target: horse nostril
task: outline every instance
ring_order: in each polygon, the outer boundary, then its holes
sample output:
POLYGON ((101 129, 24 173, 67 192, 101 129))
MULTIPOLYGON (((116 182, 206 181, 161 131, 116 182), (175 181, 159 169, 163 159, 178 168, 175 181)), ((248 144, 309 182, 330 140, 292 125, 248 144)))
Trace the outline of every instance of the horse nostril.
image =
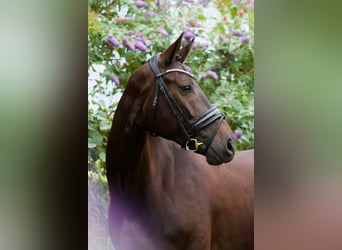
POLYGON ((229 153, 233 154, 234 152, 234 144, 233 146, 234 143, 232 139, 230 138, 228 138, 227 143, 227 148, 226 148, 229 153))

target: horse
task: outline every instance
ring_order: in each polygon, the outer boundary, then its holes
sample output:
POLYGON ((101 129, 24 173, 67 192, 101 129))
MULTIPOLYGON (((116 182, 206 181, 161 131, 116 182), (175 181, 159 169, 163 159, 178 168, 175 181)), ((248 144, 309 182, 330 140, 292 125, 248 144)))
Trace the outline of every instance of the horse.
POLYGON ((156 55, 136 69, 129 79, 114 116, 111 130, 108 139, 106 154, 106 174, 108 182, 110 197, 108 213, 108 221, 110 238, 116 250, 202 250, 213 249, 236 250, 253 249, 254 167, 254 150, 236 152, 234 134, 220 111, 212 106, 196 82, 189 66, 183 63, 192 49, 194 39, 182 47, 182 35, 164 52, 156 55))

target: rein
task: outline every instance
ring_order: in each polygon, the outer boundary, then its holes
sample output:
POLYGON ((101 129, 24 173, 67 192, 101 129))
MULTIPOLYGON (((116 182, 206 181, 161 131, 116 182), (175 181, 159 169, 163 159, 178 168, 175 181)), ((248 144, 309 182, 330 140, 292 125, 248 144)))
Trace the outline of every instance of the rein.
POLYGON ((199 131, 208 126, 217 120, 219 120, 206 146, 205 153, 209 150, 211 144, 221 124, 225 117, 216 107, 212 107, 204 113, 198 117, 195 121, 191 123, 183 111, 173 95, 168 88, 162 77, 167 74, 174 72, 179 72, 187 75, 192 78, 195 78, 192 74, 186 71, 179 69, 169 69, 164 72, 160 72, 158 62, 159 55, 155 55, 149 60, 149 64, 155 76, 156 80, 156 84, 154 96, 151 109, 150 118, 150 132, 152 136, 156 136, 156 133, 154 131, 154 121, 155 115, 158 99, 159 89, 173 115, 176 119, 179 126, 186 140, 185 145, 181 145, 187 150, 196 152, 199 148, 199 146, 205 144, 197 141, 197 139, 193 138, 199 131), (185 123, 183 123, 180 118, 177 114, 181 114, 180 115, 185 123))

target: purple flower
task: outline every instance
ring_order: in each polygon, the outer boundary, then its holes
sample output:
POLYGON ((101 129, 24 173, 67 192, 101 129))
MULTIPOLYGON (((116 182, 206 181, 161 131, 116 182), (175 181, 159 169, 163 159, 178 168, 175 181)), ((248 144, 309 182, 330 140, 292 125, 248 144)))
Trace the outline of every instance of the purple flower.
POLYGON ((234 133, 236 138, 239 139, 242 137, 242 131, 238 129, 237 130, 236 129, 234 133))
POLYGON ((134 44, 130 42, 129 41, 127 37, 123 37, 122 42, 123 40, 123 44, 129 49, 127 50, 134 50, 135 48, 134 44))
POLYGON ((230 39, 226 37, 222 34, 220 34, 219 37, 220 40, 224 42, 230 42, 230 39))
POLYGON ((206 72, 208 73, 208 77, 210 77, 215 80, 218 80, 218 75, 215 73, 217 72, 211 71, 206 72))
POLYGON ((128 50, 135 50, 135 48, 134 44, 129 42, 126 46, 128 50))
POLYGON ((242 43, 244 44, 248 44, 249 43, 249 39, 247 37, 243 37, 241 40, 242 43))
POLYGON ((135 6, 139 8, 143 8, 147 6, 147 3, 143 1, 139 0, 135 2, 135 6))
POLYGON ((207 78, 209 77, 215 80, 218 80, 218 74, 217 76, 216 72, 212 71, 206 71, 208 72, 204 72, 200 74, 200 77, 203 78, 207 78))
POLYGON ((145 41, 144 37, 140 36, 139 36, 135 38, 135 40, 140 41, 145 44, 146 44, 145 41))
POLYGON ((208 44, 204 43, 201 43, 200 45, 202 49, 207 49, 208 48, 208 44))
POLYGON ((117 40, 113 35, 109 35, 107 39, 108 43, 111 45, 117 47, 115 46, 119 46, 119 44, 120 44, 117 40))
POLYGON ((209 1, 207 0, 201 0, 199 1, 202 6, 205 7, 207 6, 209 1))
POLYGON ((253 8, 254 6, 254 0, 250 0, 248 4, 245 6, 249 8, 253 8))
POLYGON ((124 45, 128 45, 126 44, 129 43, 128 38, 127 37, 123 37, 123 39, 122 40, 124 45))
POLYGON ((129 30, 128 33, 129 36, 131 36, 135 34, 135 31, 131 30, 129 30))
POLYGON ((134 43, 135 48, 141 51, 146 51, 147 49, 147 48, 144 43, 140 40, 136 39, 134 43))
POLYGON ((131 17, 124 17, 122 18, 118 18, 117 17, 116 22, 120 24, 126 22, 133 20, 133 18, 131 17))
POLYGON ((190 19, 189 18, 188 23, 191 27, 205 27, 200 23, 198 22, 194 19, 190 19))
POLYGON ((234 35, 239 37, 243 36, 243 33, 241 31, 237 30, 233 30, 232 33, 234 35))
POLYGON ((188 30, 184 32, 183 36, 186 40, 190 40, 194 38, 196 37, 194 36, 196 36, 194 32, 188 30))
POLYGON ((116 84, 114 85, 119 86, 120 85, 120 81, 118 77, 116 75, 112 75, 111 78, 111 80, 116 84))
POLYGON ((165 31, 165 28, 164 30, 161 26, 160 28, 158 28, 157 32, 164 36, 164 37, 168 37, 170 35, 166 32, 168 31, 165 31))
POLYGON ((208 73, 204 72, 200 74, 200 78, 207 78, 207 74, 208 73))
POLYGON ((154 17, 158 15, 157 13, 149 10, 146 10, 145 14, 149 16, 154 17))

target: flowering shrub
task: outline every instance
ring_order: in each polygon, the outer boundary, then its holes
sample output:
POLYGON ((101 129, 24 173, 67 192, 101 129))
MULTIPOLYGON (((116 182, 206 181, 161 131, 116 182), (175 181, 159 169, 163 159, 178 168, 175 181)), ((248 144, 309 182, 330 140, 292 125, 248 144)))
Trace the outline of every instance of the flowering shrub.
POLYGON ((155 1, 148 0, 144 1, 126 0, 116 1, 94 0, 88 0, 88 67, 89 71, 88 92, 89 96, 88 123, 88 154, 89 182, 94 183, 101 183, 102 191, 98 193, 100 197, 107 193, 105 173, 105 150, 109 131, 117 103, 131 73, 141 65, 141 63, 157 53, 163 51, 184 31, 184 42, 196 37, 192 52, 187 59, 186 63, 191 67, 197 81, 212 103, 225 113, 228 122, 235 133, 237 150, 253 148, 254 142, 254 20, 253 12, 254 6, 254 0, 215 0, 169 1, 165 0, 155 1))

